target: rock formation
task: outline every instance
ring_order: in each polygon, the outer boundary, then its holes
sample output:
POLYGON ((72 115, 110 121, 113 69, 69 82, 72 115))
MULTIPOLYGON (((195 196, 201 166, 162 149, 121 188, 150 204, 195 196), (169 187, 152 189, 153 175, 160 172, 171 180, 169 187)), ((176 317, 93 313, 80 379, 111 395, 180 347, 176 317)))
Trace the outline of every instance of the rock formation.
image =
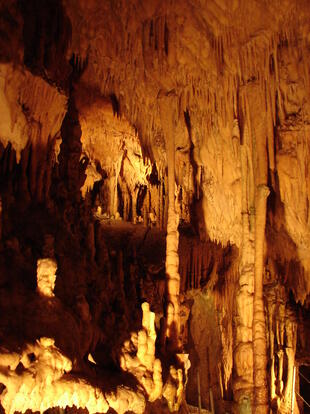
POLYGON ((46 410, 131 413, 204 412, 229 413, 306 412, 310 359, 309 347, 310 259, 309 205, 310 195, 310 88, 310 8, 307 0, 280 1, 228 0, 152 0, 143 2, 136 0, 0 0, 0 409, 7 413, 46 410))

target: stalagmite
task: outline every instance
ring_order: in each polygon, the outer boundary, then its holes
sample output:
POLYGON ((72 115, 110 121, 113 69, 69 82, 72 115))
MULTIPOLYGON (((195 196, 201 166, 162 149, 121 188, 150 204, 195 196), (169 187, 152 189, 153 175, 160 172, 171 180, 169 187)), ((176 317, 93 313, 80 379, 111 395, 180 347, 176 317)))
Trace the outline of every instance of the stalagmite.
POLYGON ((120 361, 121 368, 125 371, 130 373, 135 376, 138 381, 144 386, 149 396, 150 401, 154 401, 162 396, 163 389, 162 368, 160 360, 155 358, 155 347, 156 335, 154 323, 155 321, 155 314, 150 312, 149 303, 145 302, 142 305, 142 329, 138 332, 132 333, 130 340, 126 341, 123 346, 120 361))
POLYGON ((248 128, 248 124, 244 124, 243 143, 240 150, 242 174, 242 254, 240 262, 240 270, 239 283, 236 300, 236 313, 235 317, 236 325, 236 343, 234 351, 234 366, 236 373, 236 377, 234 383, 234 399, 241 406, 244 402, 251 403, 253 394, 253 350, 252 345, 253 301, 254 279, 254 247, 253 242, 254 238, 253 234, 254 230, 251 226, 251 206, 253 202, 249 190, 251 187, 251 164, 249 159, 251 155, 250 151, 251 145, 248 128))
MULTIPOLYGON (((255 239, 254 243, 255 247, 254 287, 253 310, 253 339, 254 383, 254 412, 259 413, 267 413, 269 396, 267 374, 267 338, 265 308, 263 293, 263 285, 265 269, 265 237, 267 205, 267 198, 270 192, 267 185, 268 167, 268 159, 267 152, 268 145, 267 141, 268 129, 267 116, 260 117, 257 112, 253 110, 255 101, 260 107, 264 107, 266 90, 261 91, 261 86, 253 85, 249 92, 249 101, 251 105, 250 114, 252 125, 251 131, 253 143, 253 158, 255 189, 255 227, 254 229, 255 239)), ((269 154, 271 158, 273 154, 269 154)))
POLYGON ((166 246, 166 268, 168 304, 167 307, 167 329, 166 333, 168 341, 167 345, 169 350, 174 351, 179 349, 181 345, 179 336, 180 332, 179 299, 180 286, 179 263, 178 249, 179 239, 178 226, 180 217, 176 214, 175 203, 175 126, 176 119, 175 112, 175 105, 176 97, 173 91, 166 95, 158 97, 162 127, 165 138, 167 154, 168 176, 168 212, 166 246))
POLYGON ((54 259, 47 258, 45 259, 39 259, 37 263, 37 290, 40 295, 51 298, 54 297, 54 291, 56 276, 57 265, 54 259))
POLYGON ((265 238, 266 210, 267 198, 269 194, 268 186, 263 185, 257 186, 256 203, 255 226, 255 265, 254 288, 253 323, 253 345, 254 367, 254 413, 268 413, 268 392, 267 369, 267 352, 266 335, 265 316, 263 292, 264 257, 264 242, 265 238))

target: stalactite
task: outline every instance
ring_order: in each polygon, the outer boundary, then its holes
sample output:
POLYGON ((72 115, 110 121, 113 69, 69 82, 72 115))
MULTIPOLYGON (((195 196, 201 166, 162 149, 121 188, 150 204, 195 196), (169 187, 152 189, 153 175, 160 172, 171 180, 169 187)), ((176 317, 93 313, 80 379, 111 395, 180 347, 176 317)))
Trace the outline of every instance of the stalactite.
POLYGON ((269 93, 267 86, 266 84, 266 88, 267 110, 267 132, 268 154, 269 168, 271 171, 273 175, 275 171, 275 167, 274 140, 274 129, 275 121, 274 116, 275 118, 273 105, 275 101, 275 98, 271 91, 269 93))
POLYGON ((52 171, 54 166, 55 160, 55 141, 57 140, 50 138, 48 144, 46 158, 46 168, 44 169, 43 186, 43 198, 45 202, 49 203, 50 194, 50 190, 52 183, 52 171))
POLYGON ((191 265, 190 282, 190 286, 194 289, 196 288, 195 281, 195 246, 193 246, 191 250, 191 265))
POLYGON ((30 197, 28 183, 28 178, 27 173, 30 156, 30 147, 28 144, 25 149, 23 149, 21 153, 20 166, 20 173, 18 186, 18 190, 20 198, 23 199, 26 204, 30 201, 30 197))
POLYGON ((132 193, 132 219, 133 223, 137 223, 137 200, 139 188, 137 186, 132 193))
POLYGON ((158 194, 158 213, 159 211, 158 225, 160 229, 163 229, 163 215, 164 205, 163 190, 163 186, 162 179, 163 178, 159 177, 158 194))
POLYGON ((30 191, 32 198, 35 198, 36 193, 37 175, 37 170, 39 158, 39 150, 36 144, 35 143, 35 139, 34 142, 31 147, 31 161, 29 167, 29 185, 30 191))
POLYGON ((163 187, 164 197, 164 201, 163 220, 163 229, 165 229, 167 228, 168 218, 168 202, 169 198, 168 189, 168 179, 167 175, 164 175, 163 187))
POLYGON ((150 198, 149 189, 147 188, 145 197, 143 203, 143 219, 144 225, 146 225, 147 226, 149 222, 149 212, 150 198))

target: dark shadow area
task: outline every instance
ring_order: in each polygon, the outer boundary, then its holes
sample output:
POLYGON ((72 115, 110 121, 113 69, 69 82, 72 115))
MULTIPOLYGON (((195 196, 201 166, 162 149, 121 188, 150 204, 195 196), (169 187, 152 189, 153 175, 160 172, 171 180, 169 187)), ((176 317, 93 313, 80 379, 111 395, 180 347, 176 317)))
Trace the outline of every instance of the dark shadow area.
POLYGON ((310 412, 310 366, 308 365, 302 365, 300 366, 299 367, 299 392, 296 397, 300 411, 301 413, 305 414, 309 414, 310 412))
POLYGON ((46 0, 43 2, 39 0, 18 0, 19 8, 24 21, 22 34, 24 46, 24 65, 33 73, 41 76, 49 82, 56 82, 58 86, 67 89, 67 80, 70 74, 71 70, 66 58, 67 49, 71 40, 71 34, 72 30, 70 20, 65 13, 61 0, 46 0))

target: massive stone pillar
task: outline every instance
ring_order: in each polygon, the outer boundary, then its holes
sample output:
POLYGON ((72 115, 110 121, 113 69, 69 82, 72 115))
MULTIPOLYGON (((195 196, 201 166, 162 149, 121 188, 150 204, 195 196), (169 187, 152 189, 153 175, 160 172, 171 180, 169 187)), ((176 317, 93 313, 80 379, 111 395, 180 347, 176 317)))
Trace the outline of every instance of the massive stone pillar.
POLYGON ((268 145, 267 140, 268 133, 267 128, 268 122, 265 109, 266 101, 265 92, 259 84, 253 84, 247 93, 249 105, 249 115, 251 126, 251 132, 253 144, 253 159, 255 190, 255 257, 254 280, 253 332, 253 350, 254 372, 254 413, 267 413, 269 409, 268 405, 269 399, 267 367, 267 343, 265 309, 263 293, 263 286, 265 259, 264 252, 267 203, 267 198, 269 194, 268 183, 268 162, 267 149, 268 145), (257 109, 262 107, 262 112, 257 109))
POLYGON ((179 337, 180 329, 179 295, 180 287, 179 262, 178 250, 179 240, 178 226, 179 222, 179 217, 176 212, 175 203, 175 143, 174 134, 176 114, 175 106, 176 98, 174 93, 170 92, 169 94, 159 97, 159 104, 161 121, 166 144, 168 172, 168 215, 166 245, 166 267, 167 289, 167 315, 166 338, 168 347, 170 351, 177 351, 181 345, 179 337))
POLYGON ((242 192, 242 214, 243 232, 240 267, 239 288, 236 300, 236 344, 234 358, 236 377, 234 383, 234 393, 235 401, 241 406, 245 405, 255 413, 266 413, 268 409, 267 356, 267 343, 263 288, 264 262, 264 252, 267 200, 269 192, 267 185, 268 160, 267 153, 267 136, 265 104, 264 95, 260 85, 254 83, 242 88, 240 95, 240 103, 243 132, 241 142, 242 192))
POLYGON ((252 148, 248 127, 245 123, 243 130, 242 143, 240 151, 241 159, 242 185, 242 237, 241 252, 239 272, 239 281, 236 299, 235 324, 236 328, 235 336, 234 359, 234 368, 235 370, 233 388, 235 401, 241 410, 241 407, 251 407, 253 398, 253 349, 252 345, 253 337, 252 333, 253 315, 254 268, 254 228, 253 224, 254 204, 254 184, 252 160, 251 154, 252 148))
POLYGON ((254 285, 253 329, 253 346, 254 368, 254 413, 268 413, 268 401, 267 364, 267 345, 266 328, 263 289, 264 259, 264 247, 266 219, 266 204, 269 193, 268 187, 261 183, 256 189, 256 202, 255 231, 255 262, 254 285))

